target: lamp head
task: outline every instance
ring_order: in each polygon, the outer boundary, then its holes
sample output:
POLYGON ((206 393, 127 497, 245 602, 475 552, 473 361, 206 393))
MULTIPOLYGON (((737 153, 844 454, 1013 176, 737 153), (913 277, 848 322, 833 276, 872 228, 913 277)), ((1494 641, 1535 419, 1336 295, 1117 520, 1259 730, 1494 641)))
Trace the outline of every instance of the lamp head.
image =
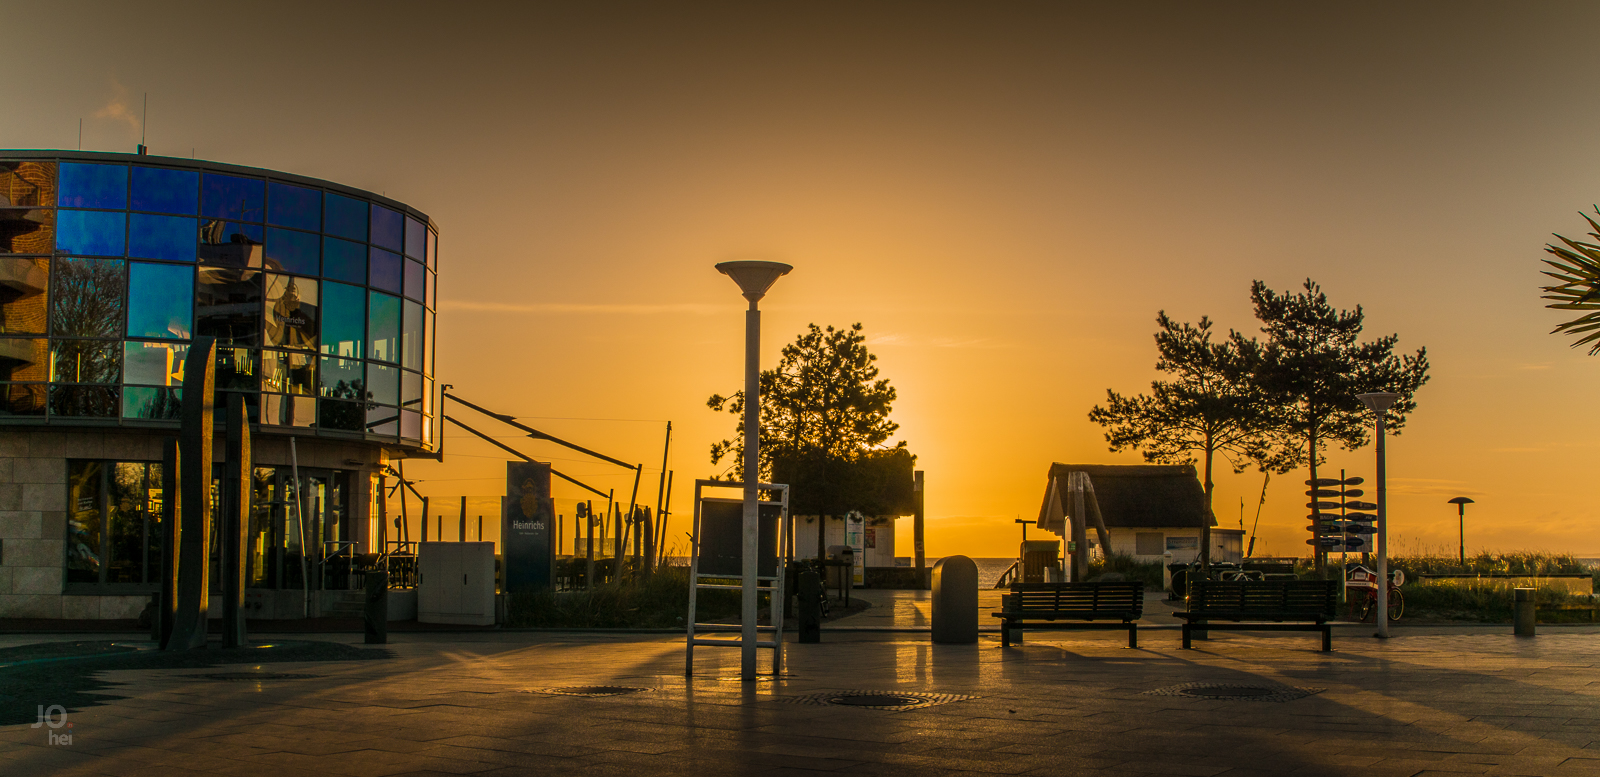
POLYGON ((1466 497, 1459 496, 1448 500, 1448 503, 1462 505, 1474 503, 1473 499, 1466 497))
POLYGON ((1381 413, 1387 410, 1401 397, 1397 394, 1386 392, 1378 392, 1356 395, 1370 410, 1376 413, 1381 413))
POLYGON ((787 274, 793 269, 791 265, 769 261, 746 260, 722 262, 715 265, 717 270, 733 279, 746 299, 753 303, 761 299, 779 277, 787 274))

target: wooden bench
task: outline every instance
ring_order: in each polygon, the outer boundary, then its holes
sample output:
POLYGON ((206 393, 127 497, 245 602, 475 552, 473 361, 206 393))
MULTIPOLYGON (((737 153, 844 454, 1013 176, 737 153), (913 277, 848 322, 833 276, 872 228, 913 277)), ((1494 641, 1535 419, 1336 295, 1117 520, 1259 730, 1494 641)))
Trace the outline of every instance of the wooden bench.
POLYGON ((1173 612, 1174 617, 1185 619, 1182 629, 1182 648, 1191 649, 1191 631, 1224 630, 1246 630, 1320 631, 1322 635, 1322 652, 1331 651, 1331 628, 1329 623, 1336 615, 1338 581, 1303 580, 1211 581, 1190 581, 1187 611, 1173 612))
POLYGON ((1082 582, 1078 583, 1014 583, 1002 598, 1002 610, 992 615, 1002 619, 1002 646, 1010 647, 1012 629, 1125 629, 1128 634, 1128 648, 1137 648, 1137 623, 1143 612, 1144 586, 1143 582, 1082 582))

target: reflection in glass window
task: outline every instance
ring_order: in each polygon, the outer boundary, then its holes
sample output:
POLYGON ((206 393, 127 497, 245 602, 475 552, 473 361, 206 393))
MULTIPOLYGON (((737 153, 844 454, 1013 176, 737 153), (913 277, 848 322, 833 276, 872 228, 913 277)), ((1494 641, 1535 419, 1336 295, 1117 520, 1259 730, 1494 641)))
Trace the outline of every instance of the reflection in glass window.
POLYGON ((305 395, 311 395, 317 392, 315 373, 316 356, 302 352, 279 351, 270 349, 261 351, 262 365, 262 390, 277 393, 305 395))
POLYGON ((433 347, 434 343, 433 322, 434 314, 430 311, 424 311, 423 322, 423 332, 421 340, 421 345, 423 350, 422 359, 422 368, 425 373, 431 376, 434 372, 434 362, 433 347))
POLYGON ((118 382, 120 377, 118 343, 111 341, 83 340, 57 340, 52 342, 51 381, 56 382, 106 384, 118 382))
POLYGON ((370 249, 369 260, 370 286, 399 294, 402 290, 403 280, 402 260, 399 255, 374 247, 370 249))
POLYGON ((76 207, 110 209, 127 209, 128 168, 120 165, 61 163, 60 170, 58 204, 63 207, 76 207))
POLYGON ((367 240, 368 206, 366 202, 329 192, 324 199, 324 213, 323 232, 340 237, 363 242, 367 240))
POLYGON ((68 490, 66 552, 66 578, 68 583, 99 583, 100 579, 102 552, 101 548, 103 492, 102 462, 68 461, 68 490))
POLYGON ((307 275, 318 275, 319 261, 318 251, 319 239, 315 234, 284 229, 271 228, 267 230, 266 253, 266 269, 277 270, 307 275))
POLYGON ((0 417, 35 417, 44 415, 46 405, 45 396, 46 385, 42 384, 0 384, 0 417))
MULTIPOLYGON (((219 346, 217 351, 214 387, 217 391, 256 391, 259 387, 258 372, 256 368, 255 352, 247 348, 223 347, 219 346)), ((220 397, 217 405, 222 405, 220 397)), ((254 405, 254 398, 249 401, 254 405)))
POLYGON ((422 416, 417 412, 410 410, 402 410, 400 414, 400 436, 405 439, 416 440, 422 437, 422 416))
POLYGON ((423 396, 422 412, 426 415, 433 416, 433 395, 434 381, 428 378, 424 378, 423 383, 423 396))
POLYGON ((242 268, 259 268, 263 266, 264 246, 264 231, 260 226, 227 222, 219 220, 204 221, 200 227, 198 255, 201 262, 219 266, 242 268))
POLYGON ((368 363, 367 368, 367 383, 368 395, 373 403, 388 405, 394 405, 398 403, 399 388, 399 372, 396 368, 368 363))
POLYGON ((115 386, 77 385, 49 385, 49 411, 52 416, 64 417, 115 418, 120 411, 119 388, 115 386))
POLYGON ((129 337, 146 337, 168 339, 189 339, 193 330, 194 270, 193 266, 134 262, 130 265, 127 333, 129 337))
POLYGON ((437 310, 437 274, 430 270, 428 280, 428 296, 427 307, 431 310, 437 310))
POLYGON ((437 234, 429 229, 428 239, 427 260, 429 268, 436 270, 437 244, 437 234))
POLYGON ((157 386, 182 386, 184 367, 184 358, 188 348, 187 344, 125 341, 123 345, 123 383, 157 386))
POLYGON ((266 278, 265 323, 264 332, 266 345, 317 351, 319 323, 318 281, 282 275, 268 274, 266 278))
POLYGON ((198 282, 196 294, 196 331, 198 335, 216 337, 220 344, 243 345, 259 345, 262 316, 262 273, 256 270, 214 267, 201 265, 198 269, 198 282))
POLYGON ((135 166, 132 170, 131 210, 186 215, 197 215, 199 196, 199 174, 191 171, 135 166))
POLYGON ((58 183, 57 164, 50 162, 16 160, 18 161, 0 161, 0 208, 47 208, 55 206, 58 183))
POLYGON ((364 431, 365 421, 366 405, 360 401, 338 400, 323 398, 318 401, 319 419, 317 424, 320 428, 356 432, 364 431))
POLYGON ((410 369, 421 370, 423 366, 423 310, 420 304, 407 300, 403 304, 402 337, 402 365, 410 369))
POLYGON ((366 291, 360 287, 325 281, 323 288, 321 351, 326 354, 355 358, 362 358, 365 336, 366 314, 366 291))
POLYGON ((260 423, 283 426, 310 427, 316 422, 316 401, 314 397, 263 393, 260 397, 260 423))
POLYGON ((423 223, 407 215, 405 229, 405 255, 423 261, 427 259, 426 244, 427 228, 423 223))
POLYGON ((418 373, 407 370, 401 373, 401 394, 400 405, 414 410, 420 410, 422 401, 422 376, 418 373))
POLYGON ((122 417, 128 419, 151 420, 179 420, 181 416, 181 389, 177 388, 134 386, 125 386, 122 391, 122 417))
POLYGON ((54 262, 54 289, 51 321, 52 333, 59 336, 88 337, 120 337, 123 320, 123 302, 126 270, 124 261, 104 259, 62 258, 54 262))
POLYGON ((25 381, 45 381, 49 379, 49 360, 48 341, 42 338, 0 338, 0 381, 10 382, 25 381))
POLYGON ((55 209, 0 208, 0 253, 25 254, 52 254, 55 249, 55 209))
POLYGON ((196 248, 197 220, 192 218, 132 213, 129 218, 128 254, 133 257, 188 262, 196 260, 196 248))
POLYGON ((61 210, 57 212, 56 248, 63 253, 104 256, 122 256, 125 252, 126 213, 118 212, 61 210))
POLYGON ((366 429, 369 433, 390 436, 398 436, 398 411, 396 407, 384 406, 370 406, 367 411, 366 429))
POLYGON ((405 262, 404 292, 406 297, 421 302, 426 301, 426 281, 427 271, 421 263, 409 260, 405 262))
POLYGON ((374 291, 368 293, 368 324, 367 329, 368 339, 367 358, 390 362, 397 362, 400 331, 400 298, 374 291))
POLYGON ((0 257, 0 335, 45 334, 50 259, 44 258, 0 257))
POLYGON ((321 192, 317 190, 278 182, 270 182, 268 186, 269 206, 268 224, 312 231, 320 230, 322 213, 321 192))
POLYGON ((325 356, 321 358, 320 395, 329 398, 364 401, 369 398, 365 386, 363 363, 358 360, 337 358, 325 356))
POLYGON ((202 197, 202 215, 208 218, 229 221, 261 223, 264 213, 264 182, 260 180, 209 173, 203 176, 202 197))
POLYGON ((145 583, 144 559, 145 523, 147 496, 145 477, 147 465, 143 463, 116 463, 107 468, 106 531, 106 574, 103 582, 108 584, 135 585, 145 583))
POLYGON ((367 249, 365 245, 329 237, 323 237, 323 274, 325 278, 364 285, 366 281, 367 249))
POLYGON ((403 217, 397 212, 381 206, 375 205, 371 209, 371 233, 370 242, 397 252, 402 251, 404 223, 403 217))

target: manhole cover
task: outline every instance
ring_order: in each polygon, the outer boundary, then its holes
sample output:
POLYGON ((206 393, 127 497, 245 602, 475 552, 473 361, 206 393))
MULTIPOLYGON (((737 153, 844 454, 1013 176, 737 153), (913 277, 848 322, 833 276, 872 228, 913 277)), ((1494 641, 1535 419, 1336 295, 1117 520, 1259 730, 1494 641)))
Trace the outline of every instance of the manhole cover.
POLYGON ((595 686, 572 686, 535 689, 539 692, 548 694, 587 697, 601 697, 616 696, 641 692, 649 690, 645 688, 618 686, 593 685, 595 686))
POLYGON ((837 691, 797 696, 780 697, 774 700, 790 703, 814 705, 832 705, 868 709, 894 711, 917 709, 978 698, 974 696, 954 694, 913 692, 837 691))
POLYGON ((868 695, 856 694, 834 696, 826 701, 831 704, 846 706, 880 708, 894 708, 898 709, 926 705, 930 703, 929 699, 917 696, 892 694, 872 694, 868 695))
POLYGON ((1285 702, 1322 692, 1325 689, 1274 685, 1246 685, 1222 683, 1187 683, 1145 692, 1144 695, 1170 696, 1198 699, 1285 702))
POLYGON ((199 679, 226 681, 249 681, 315 679, 321 676, 309 674, 261 672, 227 672, 198 675, 192 676, 199 679))

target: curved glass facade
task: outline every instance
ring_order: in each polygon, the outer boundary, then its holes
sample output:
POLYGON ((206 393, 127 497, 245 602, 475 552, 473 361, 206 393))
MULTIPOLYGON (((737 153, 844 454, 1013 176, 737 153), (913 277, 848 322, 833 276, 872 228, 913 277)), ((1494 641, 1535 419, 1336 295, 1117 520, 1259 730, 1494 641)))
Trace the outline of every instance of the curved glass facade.
POLYGON ((262 427, 301 428, 318 435, 433 447, 433 342, 438 235, 427 216, 392 201, 326 182, 261 170, 142 155, 0 152, 0 423, 162 425, 174 423, 183 386, 183 359, 192 336, 213 336, 219 343, 216 384, 220 408, 231 393, 243 394, 262 427))

